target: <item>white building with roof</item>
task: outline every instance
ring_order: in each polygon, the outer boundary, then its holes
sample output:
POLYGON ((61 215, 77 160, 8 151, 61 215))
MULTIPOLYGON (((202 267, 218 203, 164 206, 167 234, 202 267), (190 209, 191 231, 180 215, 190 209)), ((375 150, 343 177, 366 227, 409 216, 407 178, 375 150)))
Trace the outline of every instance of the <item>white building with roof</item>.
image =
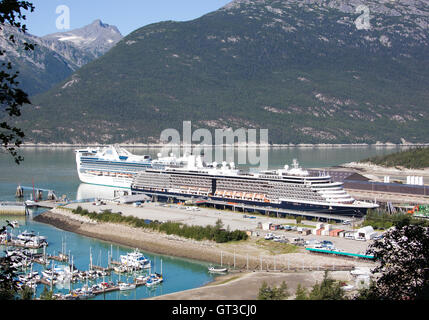
POLYGON ((372 226, 366 226, 362 228, 361 228, 356 231, 355 236, 357 238, 363 238, 367 240, 370 240, 378 234, 379 233, 375 232, 372 226))

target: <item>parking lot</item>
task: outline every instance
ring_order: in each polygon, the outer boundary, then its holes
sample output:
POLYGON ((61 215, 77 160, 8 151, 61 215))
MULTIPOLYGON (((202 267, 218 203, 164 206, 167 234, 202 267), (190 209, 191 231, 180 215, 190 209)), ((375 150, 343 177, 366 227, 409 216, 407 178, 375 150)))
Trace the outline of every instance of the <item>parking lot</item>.
MULTIPOLYGON (((198 225, 202 226, 211 225, 215 225, 218 219, 221 219, 224 227, 233 230, 251 231, 253 236, 263 238, 268 232, 278 236, 283 236, 289 243, 293 243, 295 238, 301 238, 305 241, 317 240, 320 241, 326 240, 331 242, 335 248, 347 252, 363 254, 366 250, 371 241, 360 241, 344 238, 325 236, 320 236, 311 234, 307 235, 302 235, 296 225, 296 221, 290 219, 270 217, 248 213, 235 212, 226 210, 217 210, 212 208, 188 207, 183 205, 155 203, 145 203, 140 206, 121 204, 105 201, 104 204, 95 205, 92 203, 82 203, 69 205, 70 209, 79 206, 92 212, 97 212, 103 210, 110 210, 113 212, 120 212, 125 216, 134 216, 141 219, 178 222, 189 225, 198 225), (285 229, 275 230, 262 230, 261 225, 270 223, 284 226, 290 224, 291 226, 285 229)), ((306 225, 305 229, 316 228, 317 222, 303 220, 302 223, 306 225)), ((352 230, 352 225, 346 225, 338 224, 337 227, 346 230, 352 230)))

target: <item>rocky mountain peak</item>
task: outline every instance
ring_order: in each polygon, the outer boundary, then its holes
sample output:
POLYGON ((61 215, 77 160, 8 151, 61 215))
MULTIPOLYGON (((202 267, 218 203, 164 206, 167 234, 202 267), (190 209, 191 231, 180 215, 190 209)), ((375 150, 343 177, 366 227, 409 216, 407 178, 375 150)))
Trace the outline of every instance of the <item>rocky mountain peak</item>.
POLYGON ((0 47, 6 51, 5 55, 0 56, 0 61, 9 61, 13 63, 14 68, 20 72, 20 81, 24 90, 31 95, 42 92, 50 88, 54 84, 63 80, 84 65, 106 53, 122 39, 122 35, 116 27, 104 23, 99 19, 88 25, 82 28, 73 30, 66 32, 61 32, 41 37, 34 36, 28 32, 24 34, 16 28, 6 24, 1 26, 0 33, 0 47), (35 44, 36 46, 34 51, 24 51, 19 44, 24 42, 35 44), (8 39, 13 34, 18 44, 14 44, 8 39))
POLYGON ((117 27, 103 23, 99 18, 90 24, 81 28, 65 32, 51 34, 43 37, 44 40, 51 41, 58 41, 72 44, 74 46, 80 49, 86 50, 94 55, 94 57, 98 57, 104 54, 120 41, 123 37, 117 27))

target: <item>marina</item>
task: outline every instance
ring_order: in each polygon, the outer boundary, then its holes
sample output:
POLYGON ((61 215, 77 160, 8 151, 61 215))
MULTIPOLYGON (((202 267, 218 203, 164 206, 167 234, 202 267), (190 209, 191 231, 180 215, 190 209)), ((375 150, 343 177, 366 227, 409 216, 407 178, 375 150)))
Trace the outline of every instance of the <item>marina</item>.
MULTIPOLYGON (((37 249, 23 249, 10 244, 0 246, 1 251, 0 256, 7 254, 5 253, 24 255, 27 262, 25 267, 19 266, 22 284, 26 283, 35 290, 36 298, 41 295, 45 286, 53 289, 56 298, 61 299, 136 299, 154 296, 166 292, 172 292, 186 289, 205 284, 213 279, 206 270, 205 264, 183 261, 179 259, 155 255, 148 253, 144 255, 152 263, 150 268, 138 270, 132 268, 123 273, 118 274, 113 269, 114 265, 109 265, 109 261, 116 261, 120 266, 120 256, 136 253, 135 249, 112 245, 104 242, 61 231, 48 225, 33 222, 32 218, 44 211, 33 211, 31 215, 24 218, 19 218, 20 230, 13 230, 23 233, 25 229, 32 230, 45 236, 49 242, 48 246, 37 249), (168 271, 161 282, 156 274, 161 275, 161 268, 168 271), (127 288, 119 283, 128 283, 136 285, 127 288), (183 275, 184 279, 179 279, 174 276, 178 272, 183 275), (76 269, 70 274, 70 264, 76 269), (65 249, 68 254, 61 254, 65 249), (149 278, 149 286, 145 285, 149 278), (85 288, 86 284, 89 289, 85 288)), ((0 217, 0 223, 4 223, 8 216, 0 217)))

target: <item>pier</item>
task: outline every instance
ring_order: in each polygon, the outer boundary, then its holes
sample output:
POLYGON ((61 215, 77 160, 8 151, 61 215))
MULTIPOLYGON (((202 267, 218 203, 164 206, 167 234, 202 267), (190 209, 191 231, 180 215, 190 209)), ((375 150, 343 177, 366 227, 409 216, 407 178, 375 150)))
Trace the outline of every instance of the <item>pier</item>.
POLYGON ((50 190, 32 186, 32 187, 23 186, 19 185, 16 190, 15 194, 16 198, 23 198, 24 196, 24 191, 31 191, 32 193, 32 200, 42 200, 43 198, 43 192, 47 193, 47 199, 50 200, 56 200, 58 199, 56 195, 54 190, 50 190))
MULTIPOLYGON (((205 199, 200 203, 196 203, 197 206, 203 205, 204 206, 222 210, 229 210, 234 212, 253 213, 259 213, 268 216, 273 216, 279 218, 284 218, 288 216, 305 218, 308 219, 315 219, 318 221, 324 222, 329 221, 342 222, 351 218, 350 216, 328 214, 315 211, 302 211, 290 209, 274 208, 276 207, 251 205, 242 203, 234 203, 232 198, 227 201, 222 201, 210 199, 205 199)), ((176 200, 185 202, 190 200, 189 197, 173 196, 175 197, 168 197, 167 203, 172 203, 176 200)), ((166 196, 162 194, 152 193, 151 194, 155 202, 160 198, 165 198, 166 196)))
POLYGON ((69 260, 69 256, 64 254, 61 254, 61 252, 58 256, 50 255, 47 256, 47 260, 48 259, 60 262, 68 262, 69 260))
POLYGON ((5 241, 4 245, 14 247, 19 247, 27 249, 40 249, 48 245, 45 243, 41 244, 33 245, 26 243, 21 242, 23 241, 17 240, 19 241, 11 240, 6 242, 5 241))
MULTIPOLYGON (((99 295, 113 292, 117 291, 121 291, 120 286, 119 284, 118 284, 107 287, 102 288, 104 289, 98 290, 92 290, 90 295, 83 294, 81 295, 77 293, 73 292, 72 292, 68 295, 56 295, 57 299, 60 300, 66 300, 73 299, 71 300, 77 299, 75 300, 91 298, 99 295)), ((124 291, 129 291, 134 290, 138 287, 146 285, 146 281, 142 281, 136 280, 135 282, 129 283, 135 285, 135 288, 126 290, 124 291)), ((42 284, 50 286, 51 285, 50 281, 45 279, 42 279, 38 281, 41 285, 42 284)))

